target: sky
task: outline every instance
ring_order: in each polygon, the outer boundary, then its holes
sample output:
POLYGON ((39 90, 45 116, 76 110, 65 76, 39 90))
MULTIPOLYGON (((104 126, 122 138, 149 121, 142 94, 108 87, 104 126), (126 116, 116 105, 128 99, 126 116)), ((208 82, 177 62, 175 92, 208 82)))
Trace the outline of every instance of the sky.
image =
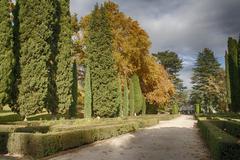
MULTIPOLYGON (((191 88, 191 83, 192 68, 195 62, 197 54, 205 48, 209 48, 214 51, 216 57, 220 63, 224 66, 224 54, 227 47, 227 40, 229 36, 237 38, 240 32, 240 0, 111 0, 118 4, 122 12, 138 21, 140 25, 149 35, 152 43, 151 52, 155 53, 159 51, 163 51, 168 50, 176 52, 183 60, 184 68, 180 74, 180 78, 184 79, 184 84, 189 88, 191 88)), ((71 0, 71 12, 78 14, 79 18, 90 13, 93 8, 94 4, 104 2, 104 0, 71 0)))

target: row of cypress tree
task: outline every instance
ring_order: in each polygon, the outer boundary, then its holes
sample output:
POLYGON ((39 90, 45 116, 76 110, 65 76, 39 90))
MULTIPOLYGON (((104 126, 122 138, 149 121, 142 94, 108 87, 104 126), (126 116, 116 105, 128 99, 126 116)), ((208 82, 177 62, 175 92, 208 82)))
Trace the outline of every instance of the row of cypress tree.
POLYGON ((130 84, 130 96, 128 89, 128 83, 126 77, 123 86, 124 90, 122 93, 122 83, 119 77, 115 64, 113 57, 113 39, 106 11, 104 6, 100 6, 96 5, 92 13, 88 29, 89 37, 87 40, 86 51, 87 57, 86 66, 85 85, 85 89, 84 110, 85 118, 98 117, 112 117, 134 115, 134 113, 139 114, 142 109, 143 100, 143 96, 142 94, 138 76, 136 74, 131 77, 130 84))
POLYGON ((228 40, 228 50, 225 55, 225 63, 226 77, 227 95, 228 104, 230 111, 235 112, 240 112, 240 69, 240 38, 238 42, 237 40, 230 37, 228 40))
POLYGON ((5 70, 1 70, 1 84, 0 100, 1 104, 10 104, 13 110, 19 113, 23 116, 27 116, 38 112, 45 108, 53 114, 70 112, 70 115, 73 116, 75 112, 76 102, 76 78, 76 66, 72 64, 71 44, 72 46, 71 37, 71 18, 69 8, 70 0, 17 0, 13 13, 13 23, 10 18, 10 14, 8 8, 9 5, 8 0, 1 0, 0 11, 1 9, 0 24, 0 31, 1 45, 6 47, 1 47, 1 69, 5 65, 5 70))

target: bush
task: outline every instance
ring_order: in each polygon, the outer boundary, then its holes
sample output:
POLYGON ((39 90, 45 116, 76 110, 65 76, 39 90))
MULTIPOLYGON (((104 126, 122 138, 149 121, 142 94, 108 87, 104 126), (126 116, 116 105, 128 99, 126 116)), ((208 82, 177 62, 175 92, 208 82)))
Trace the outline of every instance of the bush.
POLYGON ((12 113, 12 112, 8 113, 0 113, 0 124, 8 122, 21 121, 22 119, 20 115, 12 113))
POLYGON ((212 155, 215 160, 240 160, 240 145, 237 141, 237 138, 234 137, 226 133, 209 121, 199 119, 198 121, 198 125, 202 134, 203 138, 204 138, 208 145, 212 155))
POLYGON ((240 124, 239 122, 225 121, 216 120, 211 122, 213 123, 218 127, 229 134, 235 137, 240 138, 240 124))

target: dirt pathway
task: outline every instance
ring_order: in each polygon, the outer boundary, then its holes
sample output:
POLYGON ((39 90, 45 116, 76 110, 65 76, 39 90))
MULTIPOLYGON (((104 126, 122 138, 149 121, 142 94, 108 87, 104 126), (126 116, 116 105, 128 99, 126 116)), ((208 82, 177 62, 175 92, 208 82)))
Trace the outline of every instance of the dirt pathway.
POLYGON ((160 122, 160 124, 152 127, 141 130, 135 133, 127 134, 118 137, 95 143, 91 145, 86 146, 69 151, 58 154, 48 159, 53 160, 209 160, 209 153, 207 149, 203 143, 199 135, 198 130, 195 126, 196 121, 194 120, 192 116, 187 116, 183 115, 173 120, 168 121, 160 122))

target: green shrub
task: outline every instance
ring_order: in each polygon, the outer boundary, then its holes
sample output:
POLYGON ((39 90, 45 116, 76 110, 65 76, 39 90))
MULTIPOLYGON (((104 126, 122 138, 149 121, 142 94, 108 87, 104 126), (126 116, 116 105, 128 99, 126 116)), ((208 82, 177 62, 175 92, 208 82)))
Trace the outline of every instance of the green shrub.
POLYGON ((0 116, 0 124, 3 123, 10 122, 21 121, 22 119, 20 115, 13 113, 9 112, 11 113, 1 113, 0 116))
POLYGON ((240 123, 236 122, 229 121, 225 121, 215 120, 216 121, 211 121, 211 122, 224 131, 233 136, 236 137, 240 138, 240 123))
POLYGON ((198 125, 199 127, 203 137, 207 143, 209 147, 210 151, 212 155, 215 160, 240 160, 240 145, 237 141, 237 138, 234 137, 228 134, 219 128, 209 121, 199 119, 198 121, 198 125))
POLYGON ((6 153, 7 152, 7 148, 6 145, 7 147, 8 136, 8 132, 0 132, 0 153, 6 153))
POLYGON ((195 109, 195 114, 199 114, 200 112, 200 105, 198 104, 196 104, 195 109))

